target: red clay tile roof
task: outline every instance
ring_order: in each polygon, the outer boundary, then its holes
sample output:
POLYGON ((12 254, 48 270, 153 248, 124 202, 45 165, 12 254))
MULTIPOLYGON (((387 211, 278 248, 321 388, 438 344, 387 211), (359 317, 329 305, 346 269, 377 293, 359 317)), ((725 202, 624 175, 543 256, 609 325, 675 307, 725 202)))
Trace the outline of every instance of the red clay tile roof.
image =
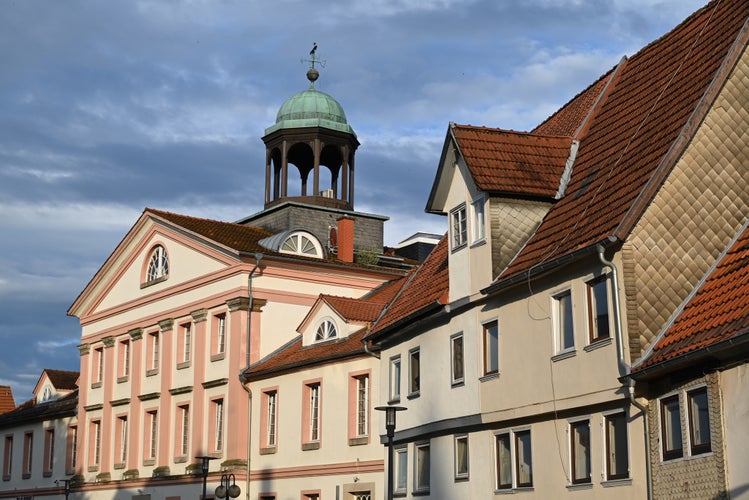
POLYGON ((592 245, 611 235, 622 239, 626 237, 665 174, 673 165, 672 160, 659 167, 713 80, 749 14, 749 3, 745 0, 724 0, 711 3, 691 16, 669 33, 644 48, 628 60, 618 72, 615 81, 598 107, 588 133, 582 138, 572 176, 565 195, 549 212, 537 230, 516 258, 500 276, 498 282, 527 271, 540 264, 592 245))
POLYGON ((587 88, 574 97, 566 104, 534 129, 530 132, 536 135, 576 137, 578 130, 588 116, 594 106, 601 96, 614 71, 610 70, 587 88))
POLYGON ((399 279, 390 281, 384 284, 372 293, 358 299, 354 298, 329 295, 322 294, 320 297, 344 318, 349 321, 372 323, 378 318, 387 304, 398 292, 406 281, 405 277, 399 279))
POLYGON ((296 338, 254 365, 244 372, 247 380, 257 380, 289 370, 298 369, 302 367, 340 360, 348 357, 365 355, 362 340, 367 328, 363 328, 346 338, 335 341, 313 344, 306 347, 302 345, 302 336, 296 338))
POLYGON ((203 236, 228 247, 241 252, 269 252, 259 245, 258 241, 271 235, 272 233, 259 227, 199 218, 153 209, 147 207, 144 211, 173 223, 183 228, 203 236))
POLYGON ((15 403, 11 387, 2 385, 4 386, 0 386, 0 414, 8 412, 15 408, 15 403))
POLYGON ((447 304, 449 299, 448 245, 447 240, 447 234, 440 241, 420 267, 416 269, 403 287, 400 293, 386 310, 382 317, 377 321, 371 330, 370 335, 376 336, 400 321, 415 314, 435 304, 447 304))
POLYGON ((740 236, 733 244, 689 300, 673 322, 658 339, 642 364, 633 369, 633 374, 648 368, 706 348, 735 337, 749 334, 749 228, 745 227, 740 236))
POLYGON ((58 390, 73 390, 77 387, 76 382, 79 376, 79 372, 50 369, 45 369, 44 371, 49 378, 51 383, 58 390))
POLYGON ((451 124, 451 129, 470 172, 478 188, 486 192, 548 198, 554 198, 560 186, 560 180, 570 153, 571 137, 557 137, 534 135, 528 133, 481 127, 451 124))

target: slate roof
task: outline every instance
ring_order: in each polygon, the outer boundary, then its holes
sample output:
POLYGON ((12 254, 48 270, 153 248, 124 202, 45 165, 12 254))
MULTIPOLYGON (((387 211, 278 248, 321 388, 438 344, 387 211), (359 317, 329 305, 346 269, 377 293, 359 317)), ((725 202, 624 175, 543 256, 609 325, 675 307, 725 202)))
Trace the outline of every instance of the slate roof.
MULTIPOLYGON (((572 175, 564 197, 552 207, 535 233, 498 279, 495 286, 515 275, 523 275, 536 266, 593 245, 611 236, 625 239, 679 155, 670 153, 670 148, 685 148, 689 136, 678 142, 681 132, 702 118, 693 114, 710 87, 749 14, 749 3, 744 0, 714 1, 693 14, 672 31, 647 46, 626 61, 617 71, 613 81, 597 106, 587 133, 582 136, 572 175)), ((539 130, 553 129, 552 124, 542 125, 539 130)), ((587 101, 587 94, 579 97, 587 101)))
POLYGON ((658 365, 675 364, 697 354, 708 355, 708 348, 713 348, 744 336, 743 340, 749 340, 749 223, 747 223, 738 237, 709 273, 701 285, 697 287, 675 318, 658 337, 649 353, 644 356, 643 361, 632 370, 634 376, 658 365))
POLYGON ((559 189, 561 177, 570 153, 572 138, 534 135, 528 133, 474 126, 451 124, 451 128, 461 153, 476 185, 481 191, 500 194, 529 196, 553 199, 559 189))
POLYGON ((0 429, 16 425, 33 422, 44 421, 69 416, 75 416, 77 412, 78 394, 77 389, 72 392, 61 397, 61 398, 42 403, 37 403, 35 398, 25 402, 9 412, 0 415, 0 429))
POLYGON ((395 300, 389 305, 382 316, 372 327, 369 335, 373 340, 377 339, 384 330, 408 319, 420 312, 427 311, 434 307, 449 303, 448 239, 445 234, 421 266, 413 272, 395 300))
POLYGON ((258 241, 271 235, 271 232, 258 227, 189 216, 154 209, 146 208, 145 212, 175 224, 183 228, 205 237, 230 248, 242 252, 266 252, 269 251, 259 245, 258 241))

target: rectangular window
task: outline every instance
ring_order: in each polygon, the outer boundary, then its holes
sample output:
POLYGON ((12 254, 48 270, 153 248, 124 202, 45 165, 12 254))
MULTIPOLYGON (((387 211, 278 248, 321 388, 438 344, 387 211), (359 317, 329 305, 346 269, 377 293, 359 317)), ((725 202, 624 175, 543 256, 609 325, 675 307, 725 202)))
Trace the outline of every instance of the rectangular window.
POLYGON ((496 434, 496 467, 497 489, 508 489, 524 487, 529 487, 533 486, 532 465, 532 455, 530 430, 522 430, 496 434))
POLYGON ((190 409, 189 404, 182 404, 177 407, 177 419, 175 423, 176 433, 176 455, 179 457, 187 457, 189 450, 190 422, 190 409))
POLYGON ((67 438, 66 465, 66 472, 70 473, 74 472, 77 462, 77 445, 78 431, 77 426, 68 426, 67 438))
POLYGON ((45 429, 44 448, 44 456, 43 458, 44 462, 43 473, 50 476, 53 471, 54 457, 54 437, 55 433, 53 428, 45 429))
POLYGON ((191 323, 184 323, 179 327, 178 344, 178 357, 179 363, 187 363, 191 361, 192 343, 192 332, 191 323))
POLYGON ((129 339, 120 342, 118 348, 119 346, 118 367, 118 378, 125 378, 129 376, 130 366, 130 343, 129 339))
POLYGON ((661 400, 661 435, 663 459, 668 460, 683 457, 681 422, 681 414, 678 394, 674 395, 661 400))
POLYGON ((696 455, 709 452, 711 451, 711 442, 707 388, 703 387, 687 393, 687 399, 689 426, 690 448, 691 455, 696 455))
POLYGON ((452 336, 450 340, 451 358, 451 381, 452 385, 457 385, 464 382, 464 354, 463 335, 461 333, 452 336))
POLYGON ((6 435, 4 442, 3 469, 3 480, 9 480, 11 475, 12 469, 13 447, 13 435, 6 435))
POLYGON ((469 444, 468 435, 454 436, 454 449, 455 455, 454 459, 455 467, 455 479, 457 480, 469 478, 469 444))
POLYGON ((320 384, 312 384, 308 386, 309 388, 309 430, 308 435, 309 441, 319 441, 320 437, 320 384))
POLYGON ((266 438, 265 446, 270 447, 275 447, 277 444, 277 391, 270 391, 265 393, 266 399, 266 438))
POLYGON ((608 298, 608 289, 606 276, 602 275, 587 283, 588 318, 590 343, 610 337, 608 298))
POLYGON ((214 431, 214 450, 218 452, 222 451, 224 439, 223 440, 224 418, 224 403, 223 399, 218 399, 213 401, 214 431))
POLYGON ((222 354, 225 352, 226 336, 226 314, 220 314, 215 316, 216 329, 215 346, 215 354, 222 354))
POLYGON ((628 450, 627 419, 625 412, 605 416, 606 478, 608 480, 623 479, 629 477, 628 450))
POLYGON ((104 352, 103 347, 99 347, 94 349, 93 363, 93 375, 92 379, 94 383, 101 383, 103 379, 104 365, 104 352))
POLYGON ((157 455, 158 435, 158 410, 151 410, 146 412, 146 420, 147 430, 145 434, 146 441, 145 450, 145 458, 148 460, 155 460, 157 455))
POLYGON ((355 378, 356 382, 356 437, 364 437, 368 435, 369 387, 369 378, 366 374, 355 378))
POLYGON ((24 436, 23 461, 22 467, 22 471, 23 477, 27 478, 30 477, 32 468, 33 436, 33 432, 26 432, 24 436))
POLYGON ((428 492, 430 487, 430 443, 422 443, 414 445, 414 492, 428 492))
POLYGON ((556 351, 558 353, 574 349, 574 338, 573 315, 571 291, 568 290, 555 296, 554 295, 555 323, 556 351))
POLYGON ((158 370, 159 366, 160 342, 159 336, 159 332, 153 332, 148 335, 148 349, 147 370, 152 373, 158 370))
POLYGON ((126 414, 121 416, 117 417, 115 425, 116 426, 115 431, 115 463, 120 464, 125 464, 127 460, 128 428, 128 422, 126 414))
POLYGON ((452 249, 456 249, 466 244, 467 240, 466 208, 464 204, 450 212, 451 226, 450 225, 452 240, 452 249))
POLYGON ((98 467, 101 459, 101 423, 98 419, 91 422, 90 429, 90 434, 91 438, 89 450, 90 450, 89 457, 89 462, 91 466, 98 467))
POLYGON ((407 447, 403 447, 394 450, 395 474, 395 485, 394 494, 405 494, 407 486, 407 447))
POLYGON ((493 321, 484 325, 483 326, 484 350, 484 373, 485 375, 499 372, 498 371, 499 356, 498 333, 498 321, 493 321))
POLYGON ((416 348, 409 351, 409 397, 418 396, 420 389, 420 348, 416 348))
POLYGON ((589 420, 570 423, 570 428, 571 472, 572 484, 591 483, 591 460, 590 437, 590 429, 589 420))
POLYGON ((484 212, 485 202, 485 198, 482 196, 471 202, 472 214, 472 242, 478 242, 485 239, 485 216, 484 212))
POLYGON ((400 400, 401 363, 400 356, 396 356, 390 359, 389 370, 389 402, 396 402, 400 400))

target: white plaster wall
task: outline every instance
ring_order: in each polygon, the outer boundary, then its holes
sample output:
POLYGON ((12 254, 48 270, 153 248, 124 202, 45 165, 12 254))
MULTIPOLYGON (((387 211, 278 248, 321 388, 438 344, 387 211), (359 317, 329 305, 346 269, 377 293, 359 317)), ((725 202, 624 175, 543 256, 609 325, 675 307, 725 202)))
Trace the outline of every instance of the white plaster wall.
POLYGON ((749 364, 744 364, 721 373, 724 423, 724 439, 729 490, 731 498, 745 500, 749 499, 749 431, 749 398, 747 398, 747 387, 749 387, 749 364))

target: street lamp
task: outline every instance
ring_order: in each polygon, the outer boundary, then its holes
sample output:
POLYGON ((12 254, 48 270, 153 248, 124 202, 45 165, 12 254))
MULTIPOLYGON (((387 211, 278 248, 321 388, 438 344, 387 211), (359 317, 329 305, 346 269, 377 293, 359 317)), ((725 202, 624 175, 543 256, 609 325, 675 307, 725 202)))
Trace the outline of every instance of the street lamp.
POLYGON ((59 486, 60 483, 63 483, 64 492, 65 496, 65 499, 68 500, 69 495, 71 490, 71 484, 72 480, 70 479, 61 479, 59 480, 55 480, 55 484, 59 486))
POLYGON ((206 493, 207 479, 209 468, 209 464, 210 460, 214 460, 216 457, 204 456, 197 456, 194 458, 202 460, 201 468, 203 481, 203 491, 202 500, 206 500, 206 493))
POLYGON ((387 500, 393 500, 393 478, 394 466, 393 462, 394 458, 393 453, 393 440, 396 423, 396 412, 405 411, 406 407, 396 406, 379 406, 374 409, 380 411, 385 411, 385 419, 386 433, 388 440, 387 444, 388 448, 388 479, 386 488, 386 496, 387 500))
POLYGON ((236 498, 240 495, 241 491, 240 487, 236 485, 235 480, 234 474, 223 474, 221 478, 220 485, 216 488, 215 493, 216 497, 223 499, 226 498, 236 498), (229 484, 231 481, 231 485, 229 484))

